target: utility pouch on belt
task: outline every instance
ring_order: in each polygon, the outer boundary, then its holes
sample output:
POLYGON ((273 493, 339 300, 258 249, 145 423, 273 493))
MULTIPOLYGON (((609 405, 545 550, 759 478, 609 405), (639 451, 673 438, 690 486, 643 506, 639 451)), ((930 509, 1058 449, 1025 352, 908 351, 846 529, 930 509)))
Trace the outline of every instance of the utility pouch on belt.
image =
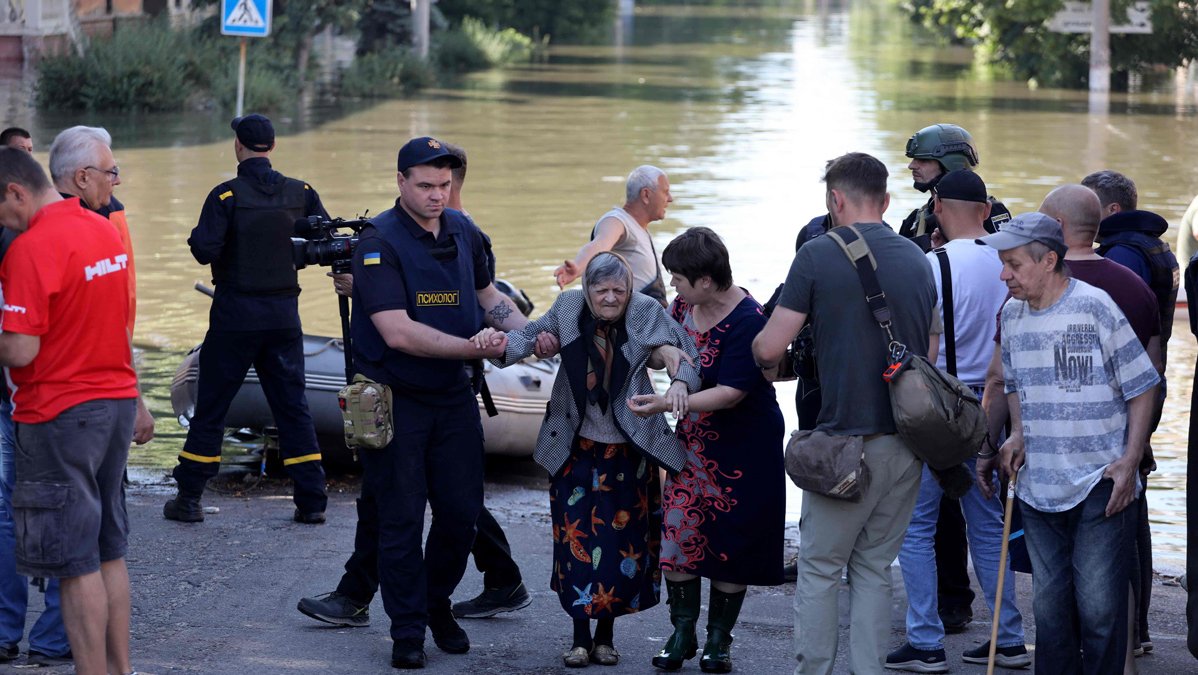
POLYGON ((386 447, 394 438, 394 429, 392 411, 392 393, 389 386, 372 381, 361 374, 356 374, 352 383, 347 385, 339 391, 338 398, 343 420, 343 428, 346 446, 350 448, 380 449, 386 447))

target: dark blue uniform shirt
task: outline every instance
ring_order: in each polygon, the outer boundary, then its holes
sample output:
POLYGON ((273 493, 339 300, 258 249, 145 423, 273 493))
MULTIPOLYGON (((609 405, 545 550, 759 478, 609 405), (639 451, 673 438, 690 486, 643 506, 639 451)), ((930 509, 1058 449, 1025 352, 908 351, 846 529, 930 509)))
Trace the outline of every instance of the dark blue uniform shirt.
MULTIPOLYGON (((217 284, 210 314, 210 329, 226 331, 246 331, 300 328, 297 296, 277 295, 273 296, 244 294, 217 284)), ((207 197, 202 208, 198 224, 192 231, 188 241, 193 256, 201 265, 209 265, 221 256, 233 212, 232 200, 221 200, 220 195, 228 189, 223 182, 214 188, 207 197)), ((238 165, 237 174, 244 179, 270 185, 281 183, 285 176, 271 168, 270 161, 262 156, 245 160, 238 165)), ((316 191, 310 188, 306 193, 305 216, 315 215, 325 218, 329 217, 316 191)))
MULTIPOLYGON (((401 269, 401 261, 391 246, 375 227, 368 227, 361 233, 353 263, 353 312, 358 322, 376 313, 391 310, 407 310, 407 289, 401 269), (378 254, 378 263, 363 264, 370 254, 378 254)), ((440 231, 436 237, 416 223, 400 205, 397 199, 394 210, 401 226, 410 237, 419 243, 430 256, 456 254, 452 234, 464 234, 471 237, 473 285, 476 290, 485 288, 492 283, 488 258, 490 247, 485 235, 463 216, 458 223, 442 214, 440 231)), ((394 386, 415 383, 400 383, 380 372, 372 372, 371 364, 359 363, 358 367, 368 376, 378 380, 386 379, 394 386)), ((436 392, 454 395, 459 388, 467 386, 468 382, 463 379, 453 392, 436 392)), ((427 396, 434 392, 420 391, 420 395, 427 396)), ((386 356, 382 365, 386 369, 386 356)))

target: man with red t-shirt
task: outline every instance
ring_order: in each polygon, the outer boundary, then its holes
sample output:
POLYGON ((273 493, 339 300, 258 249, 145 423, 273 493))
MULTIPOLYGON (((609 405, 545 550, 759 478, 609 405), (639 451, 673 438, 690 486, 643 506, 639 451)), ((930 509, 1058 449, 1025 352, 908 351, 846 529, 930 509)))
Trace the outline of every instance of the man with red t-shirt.
POLYGON ((12 499, 17 529, 17 571, 25 575, 60 579, 63 617, 78 675, 129 674, 129 581, 125 560, 128 525, 122 482, 134 421, 138 392, 127 327, 129 310, 127 256, 118 235, 108 222, 83 207, 77 199, 62 199, 31 155, 17 149, 0 148, 0 226, 20 232, 0 264, 0 287, 5 295, 0 321, 0 364, 7 367, 17 426, 16 480, 12 499))

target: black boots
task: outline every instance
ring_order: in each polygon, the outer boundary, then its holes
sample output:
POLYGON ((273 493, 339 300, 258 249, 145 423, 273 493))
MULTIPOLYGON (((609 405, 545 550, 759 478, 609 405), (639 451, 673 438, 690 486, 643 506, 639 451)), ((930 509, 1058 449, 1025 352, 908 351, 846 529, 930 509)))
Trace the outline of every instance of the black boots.
POLYGON ((164 518, 180 522, 191 523, 203 522, 204 518, 203 509, 201 505, 199 496, 188 496, 180 492, 177 496, 164 504, 163 512, 164 518))
POLYGON ((746 594, 745 590, 730 594, 718 590, 712 586, 710 594, 707 630, 707 638, 702 654, 700 665, 702 671, 710 673, 727 673, 732 671, 730 648, 733 638, 731 631, 737 620, 746 594))
POLYGON ((695 657, 697 649, 696 626, 700 609, 701 578, 695 578, 681 582, 673 582, 666 580, 670 618, 675 630, 659 654, 653 657, 652 665, 661 670, 672 671, 680 669, 685 660, 695 657))

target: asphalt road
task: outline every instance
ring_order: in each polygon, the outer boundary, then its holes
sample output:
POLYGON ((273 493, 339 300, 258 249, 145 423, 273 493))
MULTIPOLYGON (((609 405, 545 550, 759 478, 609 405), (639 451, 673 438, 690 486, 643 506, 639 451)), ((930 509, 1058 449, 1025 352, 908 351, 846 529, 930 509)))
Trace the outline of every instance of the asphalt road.
MULTIPOLYGON (((372 625, 348 630, 317 623, 295 611, 298 598, 333 590, 352 545, 356 486, 351 480, 332 490, 326 526, 303 526, 290 521, 293 508, 286 491, 272 484, 239 493, 206 495, 205 505, 219 508, 200 525, 185 525, 163 520, 160 509, 170 491, 163 485, 135 485, 127 494, 132 533, 128 560, 133 588, 132 662, 141 672, 226 674, 267 673, 390 673, 388 621, 378 597, 371 607, 372 625)), ((429 673, 573 673, 561 665, 560 654, 570 643, 570 623, 548 585, 551 565, 547 497, 538 480, 506 477, 502 484, 488 484, 488 503, 510 539, 534 601, 528 609, 491 619, 462 622, 473 643, 468 655, 443 654, 428 639, 429 673)), ((792 584, 778 587, 749 589, 732 653, 737 672, 757 674, 788 673, 792 671, 792 584)), ((1185 648, 1184 594, 1178 586, 1161 583, 1154 590, 1150 623, 1156 651, 1136 661, 1142 673, 1194 673, 1198 665, 1185 648)), ((616 645, 623 657, 616 668, 589 667, 612 673, 653 673, 650 661, 670 632, 665 598, 659 607, 616 621, 616 645)), ((953 673, 982 673, 986 667, 961 663, 958 655, 989 638, 989 624, 980 600, 975 606, 976 620, 964 634, 949 636, 946 647, 953 673)), ((894 572, 893 645, 902 644, 905 605, 899 572, 894 572)), ((1029 577, 1016 574, 1029 645, 1034 641, 1029 577)), ((454 599, 469 599, 481 589, 481 577, 471 565, 454 599)), ((842 594, 841 653, 847 648, 847 594, 842 594)), ((0 668, 0 672, 22 672, 22 659, 0 668)), ((46 675, 71 672, 72 667, 40 668, 46 675)), ((682 672, 699 672, 697 660, 689 661, 682 672)), ((849 672, 842 656, 836 673, 849 672)))

